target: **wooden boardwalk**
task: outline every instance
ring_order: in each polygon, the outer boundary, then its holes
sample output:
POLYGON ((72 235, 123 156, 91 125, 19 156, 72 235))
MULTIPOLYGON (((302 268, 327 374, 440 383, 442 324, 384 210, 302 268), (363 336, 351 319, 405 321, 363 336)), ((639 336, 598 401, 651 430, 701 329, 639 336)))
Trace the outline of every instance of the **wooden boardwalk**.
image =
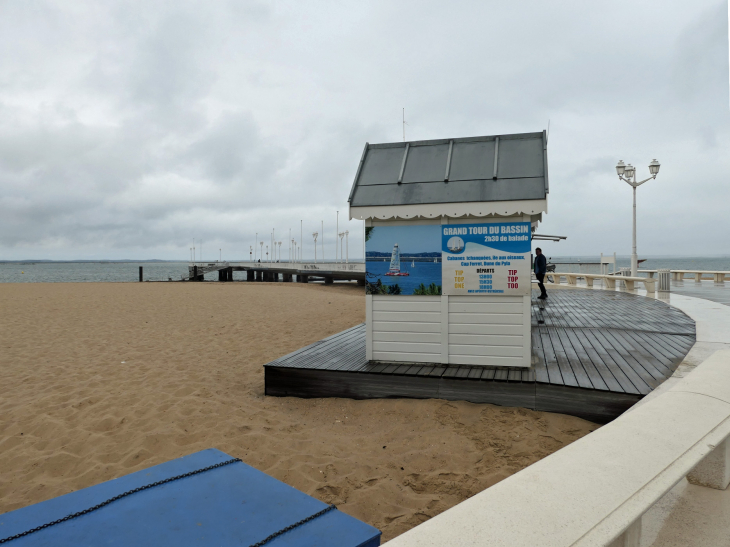
POLYGON ((324 339, 265 365, 266 394, 276 396, 370 398, 389 397, 437 398, 514 406, 576 415, 595 422, 607 422, 619 415, 670 376, 695 342, 695 323, 680 311, 660 301, 623 292, 560 289, 552 292, 546 302, 533 300, 532 315, 533 368, 527 370, 510 368, 422 364, 400 364, 368 362, 365 357, 365 326, 360 325, 324 339))

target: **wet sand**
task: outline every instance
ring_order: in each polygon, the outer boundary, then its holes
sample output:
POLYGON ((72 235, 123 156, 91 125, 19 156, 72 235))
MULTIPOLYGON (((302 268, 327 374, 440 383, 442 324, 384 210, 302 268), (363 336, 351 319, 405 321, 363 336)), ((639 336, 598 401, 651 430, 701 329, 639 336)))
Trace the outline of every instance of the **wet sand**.
POLYGON ((207 448, 215 447, 382 530, 384 540, 392 538, 596 429, 598 425, 573 417, 514 408, 438 400, 375 400, 264 398, 263 364, 312 342, 365 321, 363 288, 352 284, 322 284, 212 283, 156 283, 0 284, 0 514, 207 448))

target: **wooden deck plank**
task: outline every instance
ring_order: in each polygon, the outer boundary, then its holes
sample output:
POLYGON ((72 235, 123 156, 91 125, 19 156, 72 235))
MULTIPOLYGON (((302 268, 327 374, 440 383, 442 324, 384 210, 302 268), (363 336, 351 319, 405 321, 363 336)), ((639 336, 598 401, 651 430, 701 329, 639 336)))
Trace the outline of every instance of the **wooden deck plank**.
MULTIPOLYGON (((594 329, 583 329, 582 333, 591 345, 594 353, 601 361, 610 372, 614 379, 618 382, 625 393, 634 394, 643 394, 648 393, 648 388, 640 378, 633 375, 635 378, 626 373, 619 364, 614 361, 613 357, 609 354, 604 345, 595 335, 594 329), (637 386, 645 386, 642 390, 637 386)), ((608 378, 604 378, 607 383, 609 382, 608 378)))
MULTIPOLYGON (((570 340, 577 357, 580 361, 590 380, 594 389, 603 390, 611 390, 589 355, 586 348, 583 346, 582 341, 576 334, 576 329, 566 329, 564 332, 565 336, 570 340)), ((619 388, 621 387, 616 383, 619 388)))
POLYGON ((490 381, 493 380, 496 372, 496 369, 493 367, 484 367, 484 369, 482 372, 481 379, 490 381))
POLYGON ((494 380, 497 381, 507 381, 508 379, 508 373, 507 369, 503 368, 498 368, 495 372, 495 376, 494 380))
POLYGON ((458 371, 459 367, 459 366, 454 365, 450 365, 446 370, 442 376, 442 377, 446 378, 450 378, 455 377, 458 371))
POLYGON ((562 372, 556 357, 549 334, 549 329, 545 327, 540 327, 538 330, 543 351, 542 352, 548 375, 548 384, 565 385, 562 376, 562 372))
POLYGON ((581 386, 572 368, 565 351, 557 335, 558 328, 548 329, 548 334, 552 347, 553 352, 561 373, 564 386, 565 385, 579 387, 588 387, 586 386, 581 386))
POLYGON ((649 393, 655 386, 655 379, 641 367, 627 361, 623 352, 623 348, 616 348, 604 334, 606 331, 595 330, 591 333, 597 339, 604 349, 605 354, 609 356, 613 361, 626 375, 640 393, 645 394, 649 393))
POLYGON ((679 357, 683 357, 684 353, 664 343, 652 333, 632 331, 624 331, 630 336, 639 343, 643 343, 648 345, 654 353, 661 355, 666 359, 673 360, 679 357))
POLYGON ((658 382, 652 388, 672 374, 668 370, 666 374, 661 372, 652 364, 651 360, 644 355, 642 349, 633 345, 629 344, 625 338, 621 335, 621 331, 607 330, 601 333, 613 341, 614 346, 628 362, 630 362, 635 371, 641 375, 642 370, 646 373, 646 377, 654 382, 658 382))
POLYGON ((594 389, 594 384, 584 366, 576 350, 573 345, 572 340, 567 336, 567 332, 573 329, 555 329, 557 337, 562 346, 572 370, 578 382, 579 387, 594 389))
POLYGON ((519 369, 515 368, 508 370, 508 381, 513 382, 521 382, 522 380, 522 371, 519 369))
POLYGON ((471 367, 466 366, 462 365, 463 366, 460 366, 455 375, 455 378, 467 378, 471 370, 471 367))
POLYGON ((651 352, 647 350, 648 344, 643 341, 638 341, 633 337, 629 335, 628 331, 618 331, 614 330, 610 332, 616 339, 621 341, 627 349, 645 369, 657 378, 662 381, 673 374, 674 369, 671 365, 671 360, 666 358, 661 353, 656 352, 657 357, 651 352), (648 367, 656 371, 656 375, 651 371, 648 367))
POLYGON ((483 367, 473 367, 469 372, 469 373, 466 378, 473 379, 481 379, 482 374, 483 370, 480 369, 483 367))
POLYGON ((536 360, 534 367, 536 381, 545 383, 549 383, 549 377, 541 340, 539 333, 539 328, 535 327, 531 329, 532 351, 533 356, 536 360))

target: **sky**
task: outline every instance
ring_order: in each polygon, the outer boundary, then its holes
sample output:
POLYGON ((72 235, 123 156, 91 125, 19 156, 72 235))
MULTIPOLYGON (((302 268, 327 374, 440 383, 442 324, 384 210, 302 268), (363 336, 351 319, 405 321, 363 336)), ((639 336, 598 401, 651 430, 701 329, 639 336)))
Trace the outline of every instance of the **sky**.
POLYGON ((246 259, 256 240, 268 243, 273 229, 287 259, 289 234, 301 240, 305 258, 313 256, 313 232, 324 229, 325 259, 334 258, 336 229, 349 231, 350 257, 362 257, 362 221, 348 221, 347 200, 364 144, 402 141, 402 107, 406 116, 406 140, 417 140, 540 131, 549 127, 549 186, 548 211, 538 232, 568 236, 566 242, 542 244, 545 254, 557 256, 631 253, 631 187, 617 179, 614 166, 620 158, 636 166, 640 179, 649 176, 647 164, 656 157, 662 164, 658 177, 638 189, 638 255, 730 255, 727 218, 730 207, 730 119, 728 85, 728 10, 726 1, 536 1, 486 2, 386 1, 168 2, 0 1, 0 260, 47 259, 189 259, 195 237, 197 258, 209 259, 246 259))
POLYGON ((367 252, 392 253, 394 243, 398 243, 401 253, 408 255, 422 253, 440 253, 442 244, 441 225, 392 226, 377 226, 372 230, 370 239, 366 243, 367 252))

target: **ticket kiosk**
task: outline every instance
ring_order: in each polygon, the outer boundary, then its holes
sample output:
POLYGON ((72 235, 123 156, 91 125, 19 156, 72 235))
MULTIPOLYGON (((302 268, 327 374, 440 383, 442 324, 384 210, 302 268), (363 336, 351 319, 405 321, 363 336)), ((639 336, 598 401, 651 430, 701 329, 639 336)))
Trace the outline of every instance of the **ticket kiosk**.
POLYGON ((547 210, 548 178, 546 133, 532 133, 365 145, 349 199, 349 217, 366 221, 366 352, 368 360, 397 363, 432 363, 479 366, 530 367, 531 355, 530 316, 531 296, 531 235, 547 210))

